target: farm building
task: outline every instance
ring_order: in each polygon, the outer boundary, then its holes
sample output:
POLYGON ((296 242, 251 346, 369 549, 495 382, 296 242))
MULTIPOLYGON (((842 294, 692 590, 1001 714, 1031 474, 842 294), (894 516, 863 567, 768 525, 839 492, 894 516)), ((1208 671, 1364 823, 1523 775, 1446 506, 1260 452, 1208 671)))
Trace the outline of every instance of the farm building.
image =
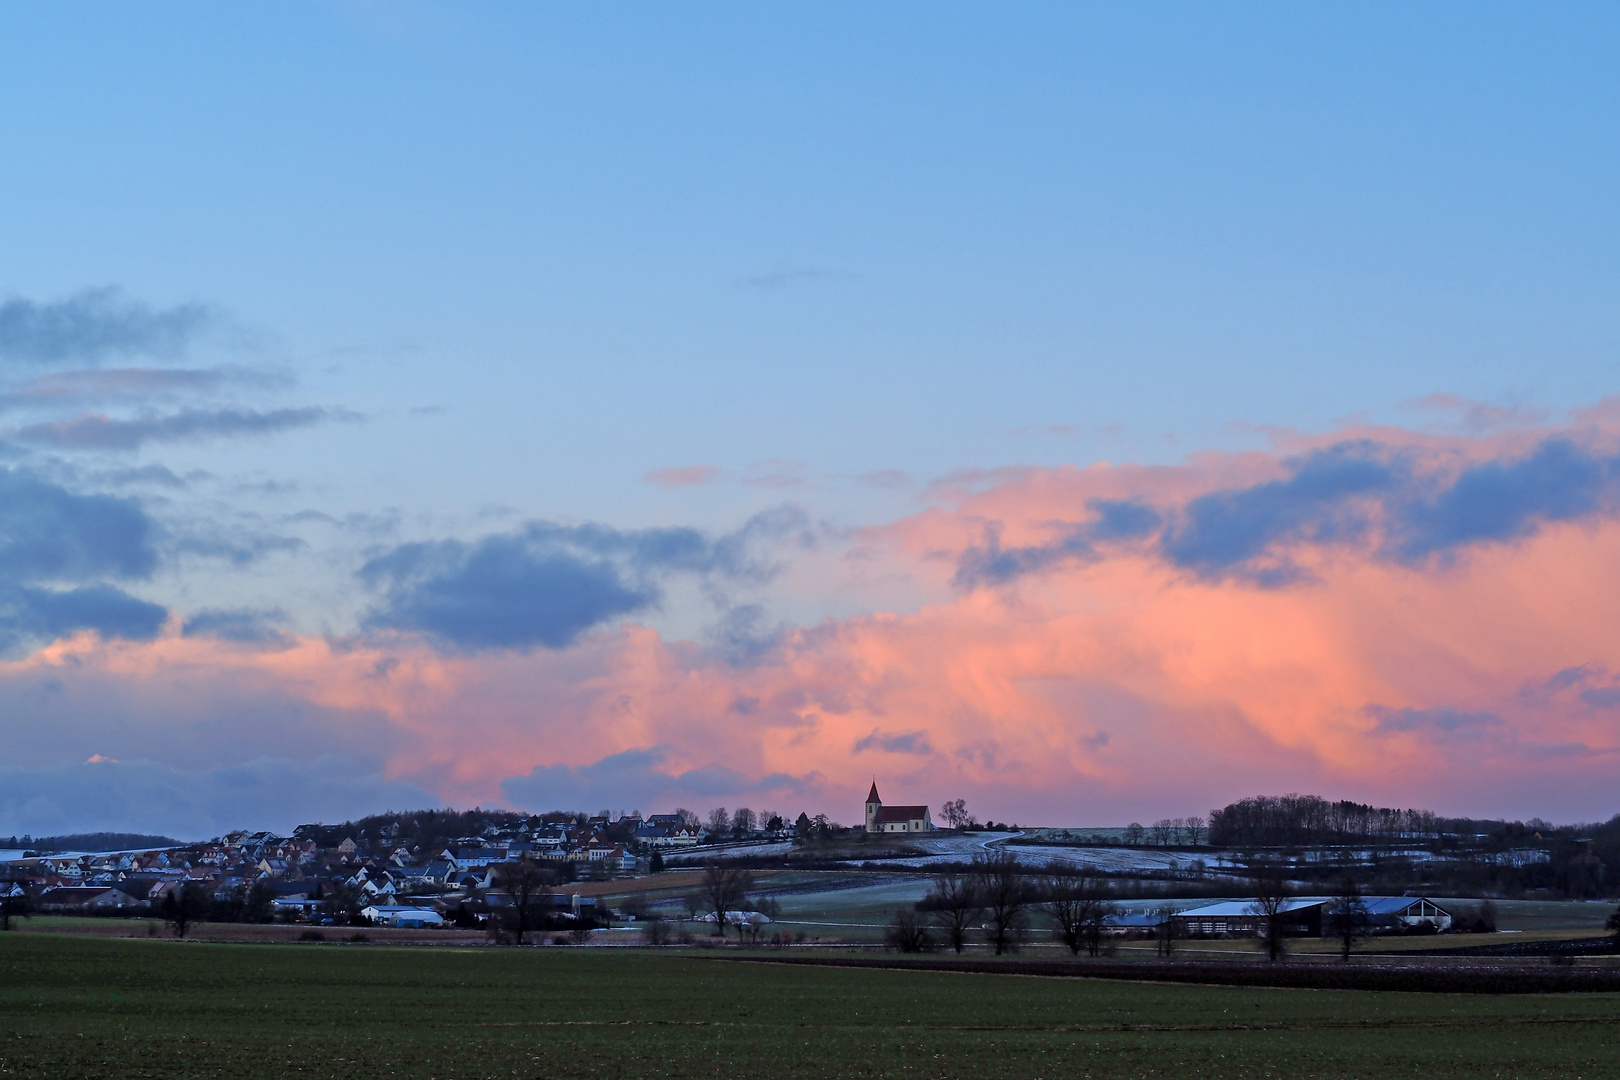
POLYGON ((1377 930, 1397 930, 1415 929, 1426 923, 1431 924, 1435 930, 1443 932, 1451 929, 1453 921, 1452 915, 1428 898, 1421 897, 1368 897, 1364 899, 1371 924, 1377 930))
MULTIPOLYGON (((1188 937, 1230 936, 1251 936, 1261 932, 1265 917, 1257 912, 1253 900, 1221 901, 1186 910, 1173 916, 1178 934, 1188 937)), ((1283 900, 1281 911, 1284 917, 1284 933, 1296 936, 1321 936, 1323 927, 1325 906, 1331 901, 1323 898, 1302 897, 1283 900)))
POLYGON ((373 905, 363 909, 361 914, 375 925, 416 929, 432 927, 436 928, 444 925, 444 918, 434 910, 392 905, 373 905))
MULTIPOLYGON (((1173 917, 1180 935, 1189 937, 1250 936, 1259 934, 1265 921, 1252 900, 1218 902, 1182 911, 1173 917)), ((1453 921, 1450 913, 1426 897, 1373 897, 1363 897, 1371 929, 1384 932, 1414 930, 1428 925, 1437 931, 1450 930, 1453 921)), ((1281 910, 1284 916, 1284 933, 1294 936, 1321 936, 1332 931, 1330 910, 1335 901, 1328 897, 1294 897, 1284 901, 1281 910)))

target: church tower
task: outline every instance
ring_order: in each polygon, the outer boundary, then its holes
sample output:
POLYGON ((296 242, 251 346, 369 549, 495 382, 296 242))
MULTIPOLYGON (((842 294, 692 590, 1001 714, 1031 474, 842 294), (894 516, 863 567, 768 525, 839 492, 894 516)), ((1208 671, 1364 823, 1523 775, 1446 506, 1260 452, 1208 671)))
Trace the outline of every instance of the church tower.
POLYGON ((880 797, 876 788, 874 779, 865 805, 866 817, 866 833, 876 833, 880 831, 878 819, 882 804, 880 797))

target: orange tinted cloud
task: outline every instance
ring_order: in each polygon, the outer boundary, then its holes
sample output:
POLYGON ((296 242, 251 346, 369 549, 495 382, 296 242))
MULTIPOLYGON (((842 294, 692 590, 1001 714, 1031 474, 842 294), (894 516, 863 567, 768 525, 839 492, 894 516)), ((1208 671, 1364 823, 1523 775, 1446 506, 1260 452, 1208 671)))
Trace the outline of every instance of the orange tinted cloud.
MULTIPOLYGON (((445 656, 411 635, 338 642, 303 637, 278 650, 170 635, 146 644, 74 638, 0 669, 0 685, 46 669, 82 671, 144 687, 209 684, 221 695, 267 695, 320 707, 334 737, 346 727, 382 756, 384 774, 456 801, 627 807, 724 802, 826 811, 850 821, 873 774, 893 800, 967 798, 982 817, 1091 823, 1194 813, 1256 791, 1301 790, 1454 812, 1607 817, 1620 736, 1620 535, 1609 430, 1597 424, 1579 430, 1505 433, 1474 439, 1367 429, 1288 444, 1282 452, 1200 457, 1183 466, 1025 469, 959 483, 945 503, 857 537, 862 576, 880 571, 913 580, 923 603, 795 628, 745 664, 632 624, 586 635, 568 649, 445 656)), ((68 746, 78 762, 93 752, 128 757, 121 746, 68 746)))

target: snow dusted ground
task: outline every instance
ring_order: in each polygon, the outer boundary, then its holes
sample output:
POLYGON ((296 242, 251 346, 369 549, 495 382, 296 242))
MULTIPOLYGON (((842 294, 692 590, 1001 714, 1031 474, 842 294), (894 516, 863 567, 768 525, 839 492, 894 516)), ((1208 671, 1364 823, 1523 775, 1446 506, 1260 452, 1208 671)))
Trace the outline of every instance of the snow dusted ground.
POLYGON ((1013 853, 1021 862, 1038 866, 1088 868, 1113 872, 1141 870, 1190 872, 1196 859, 1203 861, 1208 871, 1233 866, 1237 852, 1211 851, 1190 852, 1136 848, 1051 845, 1026 845, 1007 842, 1024 834, 1006 832, 973 834, 947 834, 941 837, 913 840, 914 845, 929 851, 927 856, 883 861, 887 865, 918 867, 971 860, 974 854, 1003 850, 1013 853))
MULTIPOLYGON (((1149 872, 1194 875, 1200 861, 1206 874, 1239 873, 1245 864, 1242 853, 1228 849, 1165 849, 1145 847, 1013 843, 1036 834, 1006 830, 963 833, 942 830, 895 839, 926 854, 901 858, 865 857, 857 848, 842 856, 848 865, 871 863, 876 867, 924 869, 937 865, 968 862, 976 855, 1002 850, 1013 853, 1022 862, 1034 866, 1087 868, 1110 873, 1149 872)), ((668 857, 683 864, 698 865, 710 859, 785 857, 796 849, 791 841, 708 846, 671 853, 668 857)), ((1296 857, 1307 863, 1321 861, 1337 862, 1347 854, 1364 862, 1374 854, 1366 850, 1323 849, 1302 851, 1296 857)), ((1514 866, 1547 859, 1546 851, 1528 849, 1475 857, 1514 866)), ((1417 862, 1454 857, 1415 849, 1395 852, 1399 857, 1417 862)))

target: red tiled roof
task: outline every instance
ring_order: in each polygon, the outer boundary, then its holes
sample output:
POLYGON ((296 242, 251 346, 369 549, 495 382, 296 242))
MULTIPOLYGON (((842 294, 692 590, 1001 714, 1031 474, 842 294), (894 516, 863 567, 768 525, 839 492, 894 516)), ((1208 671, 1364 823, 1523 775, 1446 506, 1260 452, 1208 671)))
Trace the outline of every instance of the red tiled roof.
POLYGON ((925 806, 885 806, 880 808, 876 817, 879 823, 898 822, 905 822, 926 818, 929 809, 925 806))

